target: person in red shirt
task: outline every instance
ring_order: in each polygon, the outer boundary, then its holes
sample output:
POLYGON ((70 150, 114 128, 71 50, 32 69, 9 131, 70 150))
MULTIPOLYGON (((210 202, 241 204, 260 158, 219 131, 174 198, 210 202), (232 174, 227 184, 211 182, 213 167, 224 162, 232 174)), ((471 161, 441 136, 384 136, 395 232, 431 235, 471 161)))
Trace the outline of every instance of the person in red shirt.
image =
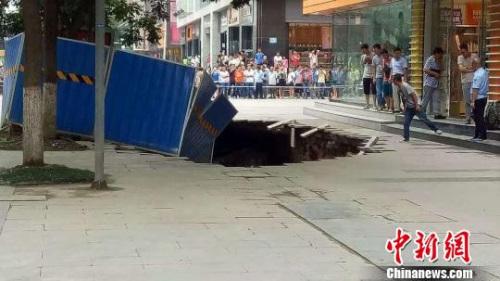
POLYGON ((300 61, 301 57, 299 53, 297 51, 293 51, 291 56, 290 59, 290 65, 292 68, 296 68, 300 65, 300 61))

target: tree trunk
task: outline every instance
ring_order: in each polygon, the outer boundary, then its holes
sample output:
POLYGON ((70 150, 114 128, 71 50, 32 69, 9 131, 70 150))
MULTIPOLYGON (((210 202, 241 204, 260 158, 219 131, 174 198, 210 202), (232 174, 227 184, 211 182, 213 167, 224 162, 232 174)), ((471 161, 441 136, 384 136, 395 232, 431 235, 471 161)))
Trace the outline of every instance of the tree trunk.
POLYGON ((45 16, 44 15, 45 23, 44 41, 45 49, 45 61, 46 65, 45 70, 45 78, 43 87, 44 121, 44 137, 47 139, 54 139, 56 135, 57 96, 56 92, 57 88, 56 86, 57 80, 56 70, 57 72, 56 57, 58 25, 57 0, 44 0, 45 16))
POLYGON ((41 84, 42 72, 42 56, 40 48, 42 41, 42 36, 40 10, 37 0, 23 0, 22 5, 23 17, 25 28, 25 64, 24 62, 25 72, 23 105, 23 165, 32 166, 44 165, 44 158, 43 125, 43 101, 41 84))

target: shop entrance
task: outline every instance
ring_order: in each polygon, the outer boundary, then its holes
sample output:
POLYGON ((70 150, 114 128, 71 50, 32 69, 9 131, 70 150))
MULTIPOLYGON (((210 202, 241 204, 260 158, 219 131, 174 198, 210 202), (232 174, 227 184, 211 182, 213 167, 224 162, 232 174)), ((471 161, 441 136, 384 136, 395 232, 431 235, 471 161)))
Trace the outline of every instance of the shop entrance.
POLYGON ((433 41, 437 40, 446 51, 445 62, 447 68, 447 76, 443 77, 442 82, 443 86, 442 90, 448 102, 448 108, 449 116, 453 118, 463 118, 465 115, 465 104, 461 81, 461 73, 458 67, 457 59, 460 54, 460 50, 459 46, 463 43, 467 44, 469 51, 484 58, 486 54, 486 24, 485 9, 486 1, 482 0, 447 0, 443 1, 439 1, 440 7, 439 14, 434 16, 433 21, 439 20, 441 38, 434 37, 433 41), (438 15, 440 19, 434 19, 438 15))

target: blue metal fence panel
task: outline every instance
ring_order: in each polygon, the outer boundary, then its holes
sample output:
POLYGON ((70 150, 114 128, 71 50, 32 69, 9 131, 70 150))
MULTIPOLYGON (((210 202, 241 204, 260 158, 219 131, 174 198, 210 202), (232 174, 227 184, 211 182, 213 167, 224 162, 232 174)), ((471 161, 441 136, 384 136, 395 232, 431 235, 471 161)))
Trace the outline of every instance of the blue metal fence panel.
POLYGON ((106 100, 106 135, 108 139, 170 154, 178 155, 184 126, 190 103, 195 72, 193 68, 153 58, 124 51, 115 51, 108 86, 106 100))
POLYGON ((82 135, 92 135, 94 124, 94 112, 95 92, 94 85, 85 83, 80 79, 76 82, 72 80, 70 75, 85 76, 93 78, 95 69, 95 45, 90 43, 61 38, 58 39, 57 46, 57 70, 68 78, 64 79, 58 79, 57 88, 57 126, 58 130, 82 135))
MULTIPOLYGON (((224 96, 215 96, 216 86, 208 75, 205 76, 195 98, 192 91, 195 75, 194 68, 189 67, 125 51, 114 51, 106 96, 106 139, 178 156, 182 148, 183 155, 200 162, 211 162, 215 140, 234 117, 236 110, 224 96)), ((59 38, 57 46, 57 66, 59 79, 57 85, 57 126, 60 131, 76 134, 91 136, 93 132, 94 116, 94 60, 95 50, 94 45, 89 43, 59 38)), ((2 116, 16 123, 22 123, 23 72, 18 72, 16 79, 6 81, 2 116)), ((6 42, 7 48, 6 67, 20 65, 22 57, 22 35, 6 42)))
POLYGON ((24 77, 22 64, 22 59, 24 38, 24 34, 22 33, 5 40, 5 50, 4 73, 4 83, 2 103, 2 108, 0 125, 3 125, 5 121, 14 119, 19 121, 21 121, 22 107, 21 103, 19 107, 19 98, 22 102, 23 93, 22 88, 24 77))
POLYGON ((217 88, 209 75, 204 75, 200 87, 197 92, 184 134, 181 152, 181 156, 187 157, 196 162, 211 163, 213 156, 213 151, 216 139, 233 119, 237 112, 233 105, 224 96, 216 94, 217 88))

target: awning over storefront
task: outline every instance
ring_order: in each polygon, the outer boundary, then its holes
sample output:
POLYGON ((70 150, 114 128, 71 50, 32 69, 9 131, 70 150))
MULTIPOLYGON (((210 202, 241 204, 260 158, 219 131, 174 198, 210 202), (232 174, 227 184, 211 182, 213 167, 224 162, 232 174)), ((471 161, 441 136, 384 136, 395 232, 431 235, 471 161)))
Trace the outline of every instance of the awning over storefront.
POLYGON ((348 10, 353 10, 362 8, 370 6, 378 5, 393 2, 396 0, 303 0, 303 10, 304 14, 320 14, 327 15, 336 13, 348 10))

